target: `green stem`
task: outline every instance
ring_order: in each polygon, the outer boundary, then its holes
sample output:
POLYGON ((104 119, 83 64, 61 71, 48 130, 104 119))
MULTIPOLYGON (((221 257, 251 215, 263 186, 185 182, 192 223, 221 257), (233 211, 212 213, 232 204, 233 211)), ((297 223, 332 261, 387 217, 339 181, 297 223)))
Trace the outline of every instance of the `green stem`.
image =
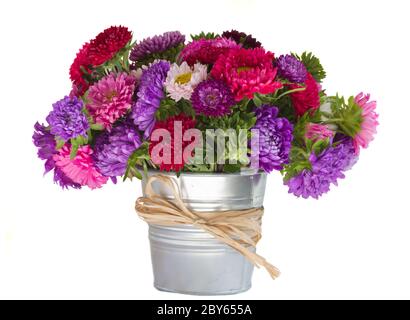
POLYGON ((323 122, 326 124, 339 124, 345 121, 344 119, 340 118, 336 118, 334 119, 330 119, 323 122))
POLYGON ((287 95, 295 92, 298 92, 306 90, 306 88, 297 88, 290 90, 283 93, 277 97, 274 98, 277 100, 278 100, 287 95))

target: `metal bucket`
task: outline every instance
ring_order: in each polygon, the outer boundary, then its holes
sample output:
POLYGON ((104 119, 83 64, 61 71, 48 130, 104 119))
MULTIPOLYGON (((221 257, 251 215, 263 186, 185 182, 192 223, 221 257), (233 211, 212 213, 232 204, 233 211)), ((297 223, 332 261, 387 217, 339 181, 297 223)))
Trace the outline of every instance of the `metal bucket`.
MULTIPOLYGON (((192 226, 168 227, 149 225, 149 233, 154 279, 154 286, 158 289, 164 291, 196 295, 222 295, 239 293, 248 290, 251 286, 253 266, 246 258, 239 253, 202 230, 192 226)), ((180 189, 183 201, 191 209, 196 211, 239 210, 262 206, 266 183, 266 174, 253 171, 245 171, 237 174, 208 174, 184 173, 174 178, 180 189)), ((168 199, 173 199, 170 191, 154 182, 153 187, 155 192, 168 199)), ((143 191, 147 180, 142 180, 143 191)), ((149 176, 157 173, 150 171, 149 176)))

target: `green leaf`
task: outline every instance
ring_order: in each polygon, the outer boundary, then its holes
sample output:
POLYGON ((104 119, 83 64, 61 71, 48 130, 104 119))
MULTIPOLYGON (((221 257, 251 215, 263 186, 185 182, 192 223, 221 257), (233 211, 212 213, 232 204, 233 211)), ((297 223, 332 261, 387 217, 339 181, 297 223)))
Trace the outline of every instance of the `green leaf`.
POLYGON ((55 138, 56 142, 56 150, 60 150, 64 145, 65 144, 65 140, 61 139, 57 137, 55 138))
POLYGON ((260 94, 255 94, 253 98, 253 101, 256 107, 260 107, 263 103, 259 95, 260 94))
POLYGON ((227 163, 229 164, 225 164, 223 168, 223 172, 228 173, 236 173, 240 171, 241 167, 241 165, 239 164, 231 164, 227 163))
POLYGON ((194 117, 195 116, 195 112, 190 101, 185 99, 181 99, 177 104, 181 112, 190 117, 194 117))
POLYGON ((137 177, 135 178, 142 179, 142 175, 141 174, 137 168, 137 166, 144 166, 145 161, 151 160, 150 159, 149 152, 148 143, 143 143, 140 147, 133 152, 128 159, 127 163, 127 167, 123 177, 124 182, 127 178, 137 177))
POLYGON ((326 118, 325 124, 334 124, 340 129, 342 133, 351 137, 355 137, 357 133, 361 130, 361 125, 363 121, 362 110, 356 103, 353 96, 349 98, 347 103, 344 98, 337 95, 328 97, 327 102, 331 102, 331 113, 323 113, 326 118))
POLYGON ((190 34, 192 40, 207 39, 214 39, 220 36, 218 34, 207 32, 209 33, 204 33, 202 30, 202 32, 196 35, 190 34))
POLYGON ((317 82, 322 82, 324 78, 325 80, 326 74, 326 73, 318 58, 313 55, 313 53, 309 52, 303 52, 301 56, 298 55, 294 53, 292 53, 292 55, 302 62, 305 66, 308 72, 314 77, 317 82))
POLYGON ((91 124, 90 127, 93 130, 100 131, 104 130, 104 126, 101 124, 93 123, 95 124, 91 124))
POLYGON ((70 159, 73 160, 76 156, 79 148, 79 144, 75 143, 73 144, 72 142, 70 154, 70 159))

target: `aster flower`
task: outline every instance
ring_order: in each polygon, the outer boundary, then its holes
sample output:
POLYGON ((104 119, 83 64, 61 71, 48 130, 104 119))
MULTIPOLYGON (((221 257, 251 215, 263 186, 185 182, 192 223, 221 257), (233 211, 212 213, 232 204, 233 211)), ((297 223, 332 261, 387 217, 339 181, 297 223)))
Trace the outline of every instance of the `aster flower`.
POLYGON ((279 111, 277 107, 266 105, 264 105, 256 109, 256 113, 257 121, 252 130, 258 130, 259 146, 259 150, 255 150, 255 146, 252 146, 252 158, 256 157, 259 161, 259 168, 260 168, 269 173, 273 170, 283 170, 283 165, 288 163, 292 139, 293 125, 285 118, 278 118, 277 116, 279 111))
POLYGON ((157 35, 151 38, 149 37, 143 40, 134 46, 130 54, 130 60, 134 62, 140 62, 142 61, 147 62, 147 60, 155 60, 156 56, 169 50, 181 46, 185 41, 185 36, 178 31, 171 32, 166 32, 161 35, 157 35))
POLYGON ((53 109, 47 117, 47 121, 51 128, 51 134, 65 141, 78 136, 87 136, 87 131, 89 128, 89 124, 87 119, 85 115, 82 111, 83 107, 82 101, 76 97, 69 97, 67 96, 53 104, 53 109))
POLYGON ((275 81, 277 70, 273 65, 274 54, 266 51, 260 47, 255 49, 232 49, 225 55, 219 56, 211 71, 211 75, 216 79, 220 79, 227 83, 234 95, 237 102, 246 97, 252 100, 254 93, 268 94, 274 92, 282 87, 281 83, 275 81))
MULTIPOLYGON (((305 82, 305 90, 291 93, 290 95, 293 106, 297 115, 301 116, 310 110, 315 110, 319 108, 320 104, 319 88, 318 84, 311 74, 308 72, 305 82)), ((297 84, 290 84, 289 87, 291 90, 299 88, 303 88, 304 87, 297 84)))
POLYGON ((96 141, 94 157, 96 167, 105 177, 115 177, 124 175, 127 165, 129 156, 137 149, 141 146, 141 140, 137 129, 132 122, 128 121, 113 128, 111 132, 106 137, 102 137, 96 141))
POLYGON ((158 121, 155 125, 153 132, 150 138, 149 153, 154 164, 158 165, 161 171, 174 171, 178 172, 182 170, 185 164, 183 154, 185 148, 192 142, 188 141, 182 141, 181 144, 175 143, 174 136, 176 122, 181 122, 182 136, 183 137, 186 130, 190 129, 195 127, 195 120, 181 113, 177 116, 171 117, 164 121, 158 121), (165 137, 160 141, 153 141, 153 135, 156 129, 163 129, 168 130, 170 141, 164 141, 165 137), (156 148, 160 142, 163 147, 159 154, 156 154, 156 148), (175 160, 175 154, 179 154, 179 156, 182 161, 175 160))
POLYGON ((295 57, 291 55, 281 55, 276 61, 276 65, 278 68, 278 75, 285 79, 289 80, 289 81, 298 83, 302 83, 306 80, 307 76, 307 70, 304 64, 295 57))
POLYGON ((247 49, 252 48, 257 48, 262 46, 262 44, 250 35, 245 34, 244 32, 240 32, 236 30, 233 30, 229 31, 225 31, 222 33, 222 37, 234 40, 236 43, 242 45, 242 47, 247 49))
POLYGON ((86 106, 95 122, 104 126, 104 128, 110 129, 113 123, 121 117, 124 116, 127 111, 131 109, 132 103, 132 99, 136 83, 136 79, 132 76, 125 73, 120 73, 118 74, 112 73, 99 81, 91 87, 90 86, 88 97, 87 96, 89 102, 86 106))
POLYGON ((89 87, 89 82, 85 79, 91 77, 92 70, 90 69, 91 63, 89 59, 89 52, 90 44, 86 42, 77 54, 75 59, 70 67, 69 74, 70 74, 70 78, 73 84, 72 92, 77 95, 81 96, 87 91, 89 87))
POLYGON ((92 189, 99 188, 107 182, 108 178, 103 176, 95 167, 93 157, 92 158, 93 151, 89 145, 80 146, 74 159, 70 159, 71 147, 66 144, 58 153, 53 156, 53 159, 57 168, 61 170, 69 179, 82 186, 87 186, 92 189))
POLYGON ((231 107, 236 103, 230 90, 224 82, 220 80, 210 79, 202 82, 196 87, 191 97, 191 101, 194 109, 196 113, 214 117, 221 116, 231 113, 231 107))
POLYGON ((112 26, 99 34, 98 33, 97 37, 90 42, 90 47, 88 53, 90 63, 94 66, 98 66, 110 60, 122 49, 123 49, 132 38, 132 33, 126 27, 120 26, 112 26))
POLYGON ((311 169, 305 169, 295 176, 284 182, 289 188, 289 193, 292 193, 298 197, 302 196, 304 198, 312 197, 316 199, 323 194, 329 192, 331 183, 337 185, 337 180, 345 178, 344 172, 348 170, 354 165, 357 160, 357 157, 354 151, 353 143, 351 139, 344 139, 335 146, 331 146, 324 151, 321 155, 317 156, 313 153, 310 156, 309 160, 311 164, 311 169))
POLYGON ((48 131, 44 125, 41 125, 37 122, 34 127, 33 141, 34 145, 38 148, 38 157, 43 160, 46 160, 45 165, 45 174, 53 170, 54 170, 54 182, 64 188, 72 187, 78 189, 82 187, 79 184, 75 183, 64 174, 60 169, 55 167, 55 162, 53 156, 57 153, 56 148, 56 144, 54 136, 48 131))
POLYGON ((362 109, 361 115, 363 119, 360 126, 360 130, 353 139, 354 146, 356 154, 359 154, 360 147, 367 148, 370 141, 372 141, 377 131, 376 128, 379 123, 377 122, 378 115, 375 111, 377 105, 375 101, 370 101, 370 94, 365 95, 361 93, 356 96, 354 100, 357 105, 362 109))
POLYGON ((70 78, 73 83, 73 92, 77 92, 79 97, 88 90, 90 83, 90 79, 92 79, 92 69, 112 59, 119 51, 125 47, 132 37, 131 32, 126 27, 118 26, 120 27, 112 26, 102 32, 94 39, 89 42, 84 44, 77 54, 70 68, 70 78))
POLYGON ((179 58, 181 61, 185 61, 191 66, 196 63, 209 64, 213 64, 217 60, 219 56, 227 53, 231 49, 237 49, 241 47, 233 40, 221 37, 213 39, 201 39, 193 41, 187 45, 185 47, 181 52, 179 58))
POLYGON ((308 123, 306 127, 305 137, 313 141, 324 140, 328 138, 332 138, 334 135, 334 131, 330 130, 328 125, 319 124, 313 123, 308 123))
POLYGON ((189 100, 196 86, 201 82, 207 78, 207 66, 197 63, 191 68, 185 61, 180 65, 175 64, 177 63, 172 64, 165 81, 165 87, 168 93, 168 96, 172 98, 173 100, 178 101, 183 98, 189 100))
POLYGON ((143 70, 137 95, 138 99, 132 108, 132 112, 131 116, 134 122, 134 124, 138 126, 139 130, 144 131, 144 139, 148 139, 155 124, 155 113, 159 107, 162 99, 164 98, 164 83, 170 68, 169 62, 165 61, 160 61, 153 64, 145 70, 143 70))

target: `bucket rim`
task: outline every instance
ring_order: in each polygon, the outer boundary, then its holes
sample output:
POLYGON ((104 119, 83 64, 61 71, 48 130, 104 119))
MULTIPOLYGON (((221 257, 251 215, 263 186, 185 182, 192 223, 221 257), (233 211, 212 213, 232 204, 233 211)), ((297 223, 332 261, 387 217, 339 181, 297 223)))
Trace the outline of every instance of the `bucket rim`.
POLYGON ((224 177, 249 176, 266 175, 268 174, 260 170, 246 168, 248 169, 244 169, 239 172, 232 173, 214 172, 182 172, 178 175, 174 172, 170 172, 162 171, 154 169, 148 169, 148 174, 151 175, 156 174, 160 174, 168 176, 178 177, 188 176, 201 177, 224 177))

